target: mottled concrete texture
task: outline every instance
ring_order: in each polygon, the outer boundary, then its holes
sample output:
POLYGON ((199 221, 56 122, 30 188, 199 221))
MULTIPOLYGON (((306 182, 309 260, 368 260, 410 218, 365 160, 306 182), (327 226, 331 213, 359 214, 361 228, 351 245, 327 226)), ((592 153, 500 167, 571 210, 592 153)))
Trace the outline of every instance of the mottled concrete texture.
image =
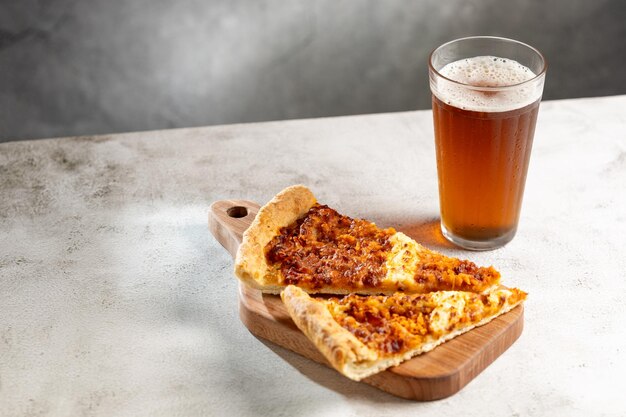
POLYGON ((504 249, 473 254, 448 247, 437 231, 438 203, 431 116, 429 111, 189 129, 0 144, 0 416, 8 416, 418 416, 625 416, 622 379, 626 372, 626 280, 623 272, 626 268, 626 145, 624 141, 626 96, 560 101, 542 103, 518 236, 504 249), (283 187, 296 183, 307 183, 322 200, 345 212, 397 228, 433 248, 500 269, 506 283, 529 291, 524 334, 509 350, 457 395, 432 403, 415 403, 395 398, 367 385, 349 381, 335 372, 252 336, 238 320, 237 289, 230 256, 207 232, 207 215, 210 202, 226 198, 244 198, 264 202, 283 187))
POLYGON ((549 99, 626 94, 626 3, 622 0, 536 0, 504 2, 493 0, 302 1, 100 0, 0 0, 0 140, 92 134, 255 121, 423 109, 430 108, 426 66, 428 52, 441 43, 458 37, 481 34, 505 36, 525 41, 544 51, 550 64, 544 98, 549 99))

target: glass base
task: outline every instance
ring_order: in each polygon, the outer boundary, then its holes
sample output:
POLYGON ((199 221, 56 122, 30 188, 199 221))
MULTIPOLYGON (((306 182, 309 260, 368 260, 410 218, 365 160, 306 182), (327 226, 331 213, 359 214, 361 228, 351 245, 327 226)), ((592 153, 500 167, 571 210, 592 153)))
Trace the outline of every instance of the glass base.
POLYGON ((455 235, 446 229, 442 221, 441 223, 441 230, 444 237, 454 244, 462 248, 475 251, 485 251, 500 248, 512 240, 516 232, 516 228, 499 237, 486 240, 481 240, 479 241, 466 239, 455 235))

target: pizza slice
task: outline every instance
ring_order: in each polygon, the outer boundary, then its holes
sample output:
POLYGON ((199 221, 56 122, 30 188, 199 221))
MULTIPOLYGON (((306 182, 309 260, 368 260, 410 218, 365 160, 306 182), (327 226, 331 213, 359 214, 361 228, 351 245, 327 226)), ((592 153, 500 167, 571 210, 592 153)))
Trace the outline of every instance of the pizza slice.
POLYGON ((352 294, 389 294, 399 291, 410 293, 425 293, 433 291, 452 290, 482 292, 499 284, 500 274, 492 267, 480 267, 469 261, 448 257, 424 247, 407 236, 391 228, 383 229, 368 221, 348 217, 327 206, 318 204, 312 192, 301 184, 285 189, 260 209, 252 224, 245 232, 235 260, 235 274, 245 283, 264 292, 278 294, 286 285, 295 284, 310 293, 352 294))
POLYGON ((527 294, 520 290, 501 287, 484 294, 456 291, 442 291, 425 294, 411 294, 397 293, 390 296, 361 296, 352 294, 339 298, 314 298, 298 287, 290 285, 281 293, 281 297, 291 317, 298 327, 316 346, 334 368, 350 379, 359 380, 396 365, 414 356, 431 350, 440 344, 487 322, 512 309, 523 301, 527 294))

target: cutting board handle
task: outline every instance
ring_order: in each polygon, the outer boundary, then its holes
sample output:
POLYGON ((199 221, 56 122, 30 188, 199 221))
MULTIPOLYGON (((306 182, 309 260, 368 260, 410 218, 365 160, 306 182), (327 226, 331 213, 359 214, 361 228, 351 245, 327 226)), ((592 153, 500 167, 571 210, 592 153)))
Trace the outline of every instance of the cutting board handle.
POLYGON ((254 202, 245 200, 220 200, 215 202, 210 206, 208 218, 209 229, 221 245, 235 258, 238 247, 242 240, 243 233, 251 223, 259 210, 260 205, 254 202))

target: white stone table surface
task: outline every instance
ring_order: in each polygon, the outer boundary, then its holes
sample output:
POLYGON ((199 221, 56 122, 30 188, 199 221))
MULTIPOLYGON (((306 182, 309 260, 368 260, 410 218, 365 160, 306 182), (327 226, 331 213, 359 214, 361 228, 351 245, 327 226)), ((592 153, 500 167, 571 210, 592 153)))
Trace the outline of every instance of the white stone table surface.
POLYGON ((438 198, 431 114, 427 111, 251 124, 19 142, 0 144, 0 416, 461 416, 626 416, 626 96, 544 102, 541 106, 520 226, 516 238, 504 248, 475 254, 447 246, 438 233, 438 198), (251 335, 237 318, 237 285, 230 256, 207 232, 207 212, 212 201, 230 198, 265 202, 281 189, 295 183, 308 184, 322 201, 348 214, 398 228, 435 249, 501 269, 504 282, 529 291, 522 338, 458 394, 443 400, 423 404, 399 399, 367 385, 347 380, 333 371, 251 335))

